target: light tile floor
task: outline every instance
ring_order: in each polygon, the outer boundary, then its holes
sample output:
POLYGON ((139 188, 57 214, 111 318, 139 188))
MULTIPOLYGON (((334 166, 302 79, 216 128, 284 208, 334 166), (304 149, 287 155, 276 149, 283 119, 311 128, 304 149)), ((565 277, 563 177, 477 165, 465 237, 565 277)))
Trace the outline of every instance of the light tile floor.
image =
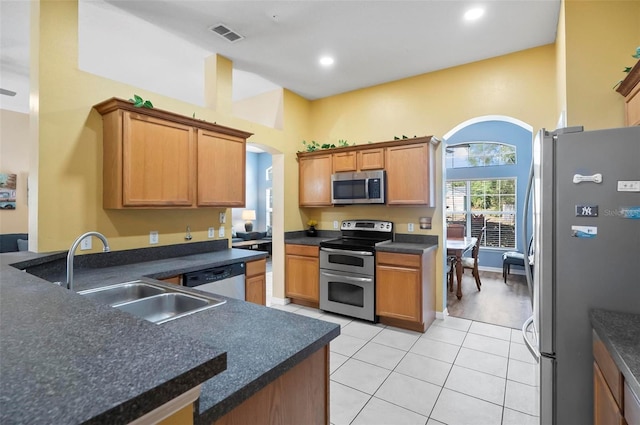
POLYGON ((319 310, 290 304, 285 306, 273 305, 272 307, 340 324, 342 334, 330 343, 330 420, 333 425, 419 424, 424 425, 478 425, 482 424, 511 425, 539 424, 538 403, 537 365, 523 343, 519 330, 452 317, 435 321, 424 334, 324 313, 319 310))

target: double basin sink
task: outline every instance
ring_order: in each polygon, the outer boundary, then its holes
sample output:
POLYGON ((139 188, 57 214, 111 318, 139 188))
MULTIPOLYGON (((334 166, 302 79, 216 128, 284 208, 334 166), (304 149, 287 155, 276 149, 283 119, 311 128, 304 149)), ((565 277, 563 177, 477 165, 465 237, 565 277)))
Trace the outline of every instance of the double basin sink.
POLYGON ((224 304, 227 301, 204 295, 197 295, 175 288, 169 288, 146 281, 138 280, 77 292, 80 294, 99 303, 108 305, 153 323, 159 324, 224 304))

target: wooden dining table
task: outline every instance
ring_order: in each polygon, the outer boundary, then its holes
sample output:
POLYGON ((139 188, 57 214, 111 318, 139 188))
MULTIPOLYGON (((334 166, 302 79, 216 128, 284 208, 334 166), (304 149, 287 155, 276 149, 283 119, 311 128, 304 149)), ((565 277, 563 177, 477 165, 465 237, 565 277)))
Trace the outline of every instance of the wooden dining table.
POLYGON ((461 285, 463 268, 461 259, 464 252, 470 249, 476 244, 477 238, 473 237, 464 237, 464 238, 446 239, 447 256, 455 256, 456 260, 456 270, 457 284, 456 295, 458 299, 462 299, 462 289, 461 285))

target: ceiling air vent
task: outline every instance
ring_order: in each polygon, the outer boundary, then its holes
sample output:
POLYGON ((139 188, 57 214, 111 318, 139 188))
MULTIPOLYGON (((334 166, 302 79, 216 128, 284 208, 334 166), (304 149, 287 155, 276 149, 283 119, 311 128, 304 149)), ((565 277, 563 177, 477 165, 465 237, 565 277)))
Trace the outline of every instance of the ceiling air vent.
POLYGON ((231 43, 244 39, 244 37, 223 24, 218 24, 211 27, 210 30, 215 33, 224 38, 231 43))

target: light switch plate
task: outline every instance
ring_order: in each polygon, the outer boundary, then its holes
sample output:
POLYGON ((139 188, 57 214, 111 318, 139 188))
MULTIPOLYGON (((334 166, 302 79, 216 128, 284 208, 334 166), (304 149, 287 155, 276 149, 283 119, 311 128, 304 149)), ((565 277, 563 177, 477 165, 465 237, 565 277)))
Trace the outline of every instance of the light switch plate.
POLYGON ((83 250, 88 250, 92 249, 92 238, 90 237, 85 237, 81 242, 80 249, 83 250))
POLYGON ((219 238, 224 238, 225 236, 225 229, 224 227, 220 227, 218 234, 219 238))
POLYGON ((226 222, 226 213, 224 212, 220 212, 219 217, 219 221, 222 225, 223 224, 226 222))
POLYGON ((149 239, 149 243, 152 244, 157 244, 159 241, 158 231, 151 231, 150 234, 149 239))
POLYGON ((208 230, 208 238, 214 238, 215 236, 215 228, 213 227, 209 227, 208 230))

